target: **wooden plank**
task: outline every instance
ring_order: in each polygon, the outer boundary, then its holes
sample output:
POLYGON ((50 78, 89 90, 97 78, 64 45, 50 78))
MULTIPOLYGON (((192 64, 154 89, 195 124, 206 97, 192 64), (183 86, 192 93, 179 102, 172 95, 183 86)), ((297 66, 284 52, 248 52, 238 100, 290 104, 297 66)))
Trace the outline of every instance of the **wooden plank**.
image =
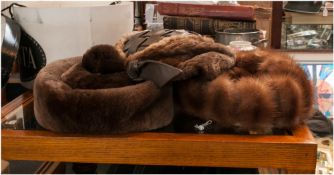
POLYGON ((281 1, 274 1, 272 5, 272 19, 271 36, 271 48, 276 49, 280 49, 281 45, 281 32, 282 24, 283 6, 283 2, 281 1))
POLYGON ((2 157, 9 160, 40 160, 74 162, 107 163, 149 165, 167 165, 190 166, 229 167, 266 167, 309 170, 315 168, 316 156, 316 144, 312 141, 308 140, 304 141, 302 139, 291 136, 258 136, 254 135, 250 136, 232 135, 208 135, 161 133, 142 133, 119 135, 99 135, 91 136, 85 135, 59 134, 43 131, 24 131, 2 130, 2 157))
MULTIPOLYGON (((190 166, 248 167, 250 168, 261 167, 284 168, 290 172, 293 170, 299 170, 295 172, 314 172, 316 159, 316 145, 310 132, 305 125, 293 131, 293 136, 241 135, 229 135, 213 134, 209 135, 201 134, 151 133, 140 133, 117 135, 93 135, 61 134, 45 131, 34 131, 2 130, 2 157, 9 160, 28 160, 51 161, 78 162, 103 163, 137 164, 144 165, 167 165, 190 166)), ((33 102, 32 93, 29 98, 25 98, 21 97, 21 103, 16 102, 15 104, 22 104, 27 106, 33 102)), ((15 110, 8 110, 7 114, 15 110)))
POLYGON ((18 107, 23 105, 23 108, 26 104, 27 105, 33 101, 33 95, 32 91, 28 91, 24 93, 16 98, 12 101, 7 104, 1 108, 1 118, 3 118, 10 113, 18 108, 18 107))
POLYGON ((306 141, 314 142, 315 143, 314 137, 313 136, 311 132, 306 125, 303 126, 298 128, 292 131, 294 137, 299 138, 301 138, 305 140, 306 141))

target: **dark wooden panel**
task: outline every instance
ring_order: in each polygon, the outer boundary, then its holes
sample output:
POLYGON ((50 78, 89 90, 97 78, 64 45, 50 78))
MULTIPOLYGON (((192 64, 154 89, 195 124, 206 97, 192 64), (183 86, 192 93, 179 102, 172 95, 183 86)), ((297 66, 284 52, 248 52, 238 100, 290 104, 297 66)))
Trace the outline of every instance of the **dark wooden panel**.
POLYGON ((271 47, 275 49, 280 49, 281 41, 281 37, 282 19, 283 11, 282 7, 283 3, 282 1, 274 1, 272 7, 272 19, 271 36, 271 47))

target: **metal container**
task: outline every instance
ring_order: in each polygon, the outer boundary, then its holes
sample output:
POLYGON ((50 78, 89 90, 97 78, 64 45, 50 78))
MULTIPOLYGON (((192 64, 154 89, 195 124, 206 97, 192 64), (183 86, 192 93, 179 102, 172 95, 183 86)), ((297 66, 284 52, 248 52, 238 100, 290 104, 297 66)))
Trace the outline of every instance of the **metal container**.
POLYGON ((261 31, 260 31, 256 29, 227 29, 223 31, 216 31, 216 33, 215 38, 217 42, 227 45, 232 41, 248 41, 255 45, 263 42, 267 40, 261 40, 261 31))

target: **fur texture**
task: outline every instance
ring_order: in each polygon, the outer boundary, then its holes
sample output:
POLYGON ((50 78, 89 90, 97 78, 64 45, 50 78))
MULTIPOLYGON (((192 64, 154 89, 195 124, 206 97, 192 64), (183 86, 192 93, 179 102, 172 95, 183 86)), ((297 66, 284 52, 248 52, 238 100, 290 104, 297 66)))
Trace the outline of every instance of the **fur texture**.
POLYGON ((205 120, 212 120, 218 123, 222 128, 236 128, 240 131, 253 130, 259 132, 266 132, 274 128, 283 129, 291 129, 301 124, 311 116, 313 103, 313 89, 304 72, 288 55, 271 51, 258 50, 249 52, 239 52, 235 54, 225 47, 209 38, 193 35, 195 36, 175 36, 164 39, 157 43, 152 45, 141 51, 129 56, 126 60, 131 60, 135 59, 139 60, 152 59, 159 60, 182 69, 185 72, 177 79, 183 81, 178 81, 174 83, 174 101, 178 114, 196 117, 205 120))
MULTIPOLYGON (((145 49, 141 51, 135 53, 125 58, 125 65, 132 60, 157 60, 171 65, 179 68, 183 70, 183 74, 177 78, 183 80, 188 79, 192 77, 200 76, 209 79, 213 79, 223 72, 232 67, 235 63, 235 55, 230 49, 223 45, 215 42, 210 38, 197 35, 174 35, 176 36, 167 37, 149 46, 145 49)), ((124 53, 120 47, 125 44, 119 43, 116 45, 116 49, 122 52, 121 55, 124 55, 124 53)))
POLYGON ((139 131, 145 131, 160 128, 169 124, 173 118, 173 104, 171 91, 171 87, 165 87, 161 89, 157 88, 153 83, 148 81, 137 83, 132 82, 126 77, 124 72, 119 72, 112 74, 91 73, 81 67, 81 58, 77 57, 56 61, 49 64, 41 70, 35 80, 34 87, 34 108, 36 119, 40 125, 49 130, 58 132, 81 133, 123 133, 139 131))
POLYGON ((185 81, 175 83, 175 101, 179 108, 180 113, 189 115, 207 120, 212 120, 217 122, 222 128, 235 128, 242 131, 251 130, 261 132, 266 132, 274 128, 285 129, 291 129, 303 123, 307 118, 311 116, 312 111, 313 97, 311 85, 307 79, 302 69, 290 58, 286 55, 272 52, 258 50, 251 52, 241 52, 236 55, 236 65, 231 69, 223 73, 212 81, 205 81, 193 78, 185 81))
POLYGON ((210 38, 194 35, 179 35, 165 38, 149 46, 143 50, 127 56, 123 51, 124 44, 132 35, 128 35, 120 40, 114 47, 105 45, 96 46, 87 51, 83 57, 82 64, 80 58, 62 60, 50 64, 39 73, 35 81, 35 111, 38 122, 47 129, 64 132, 105 133, 120 133, 155 129, 169 124, 174 116, 173 105, 175 106, 175 114, 179 117, 183 115, 205 120, 212 120, 222 128, 231 128, 241 130, 267 131, 276 128, 293 128, 303 123, 310 115, 312 111, 313 97, 311 85, 303 71, 292 59, 285 55, 268 51, 259 51, 234 53, 224 45, 215 42, 210 38), (174 96, 173 98, 169 87, 159 89, 151 82, 134 82, 127 77, 125 68, 130 60, 146 60, 148 59, 160 61, 182 69, 183 73, 174 81, 174 96))
POLYGON ((109 45, 96 45, 98 46, 94 46, 87 51, 83 56, 82 61, 82 67, 89 71, 89 72, 96 73, 108 74, 123 71, 125 70, 123 66, 124 62, 123 61, 124 59, 114 47, 110 47, 109 45))

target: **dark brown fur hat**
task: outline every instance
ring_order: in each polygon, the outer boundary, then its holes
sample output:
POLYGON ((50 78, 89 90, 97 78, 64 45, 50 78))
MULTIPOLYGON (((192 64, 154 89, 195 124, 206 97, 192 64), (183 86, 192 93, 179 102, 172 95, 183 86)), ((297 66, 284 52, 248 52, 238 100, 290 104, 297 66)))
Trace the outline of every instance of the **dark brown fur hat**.
POLYGON ((35 98, 35 112, 38 122, 47 129, 63 132, 108 133, 119 133, 150 130, 164 126, 170 123, 174 117, 173 106, 177 107, 176 112, 204 120, 212 120, 222 128, 237 128, 243 130, 267 131, 273 128, 294 128, 303 123, 310 115, 312 111, 312 87, 302 69, 287 55, 259 50, 248 52, 233 53, 229 48, 206 37, 195 35, 180 35, 163 38, 159 42, 152 44, 143 50, 127 56, 123 51, 124 44, 130 35, 121 39, 114 47, 105 45, 95 46, 86 52, 81 64, 81 58, 67 59, 50 64, 39 73, 36 79, 34 88, 35 98), (159 89, 151 81, 135 82, 128 78, 124 68, 131 60, 149 60, 160 61, 174 66, 184 71, 173 84, 174 96, 172 96, 170 87, 159 89))
POLYGON ((84 69, 81 65, 81 57, 78 57, 55 61, 49 64, 39 72, 34 84, 34 107, 36 119, 40 125, 49 130, 58 132, 79 133, 123 133, 153 130, 167 125, 173 120, 173 104, 171 90, 170 86, 160 89, 151 82, 147 81, 138 83, 134 83, 129 80, 124 72, 120 72, 113 74, 99 74, 92 73, 84 69))
POLYGON ((94 46, 88 50, 86 52, 83 56, 82 61, 82 66, 89 71, 93 73, 103 73, 101 74, 113 73, 117 72, 124 71, 124 59, 120 54, 113 46, 109 45, 98 45, 94 46))
POLYGON ((178 107, 180 113, 200 118, 204 120, 212 120, 218 123, 222 127, 247 131, 251 130, 261 132, 269 132, 272 128, 285 129, 289 129, 294 128, 302 124, 312 115, 313 97, 313 93, 311 84, 303 71, 289 56, 279 53, 258 50, 250 52, 243 52, 237 53, 235 66, 221 74, 212 81, 205 81, 198 79, 191 79, 176 83, 174 90, 176 95, 174 101, 178 107))

